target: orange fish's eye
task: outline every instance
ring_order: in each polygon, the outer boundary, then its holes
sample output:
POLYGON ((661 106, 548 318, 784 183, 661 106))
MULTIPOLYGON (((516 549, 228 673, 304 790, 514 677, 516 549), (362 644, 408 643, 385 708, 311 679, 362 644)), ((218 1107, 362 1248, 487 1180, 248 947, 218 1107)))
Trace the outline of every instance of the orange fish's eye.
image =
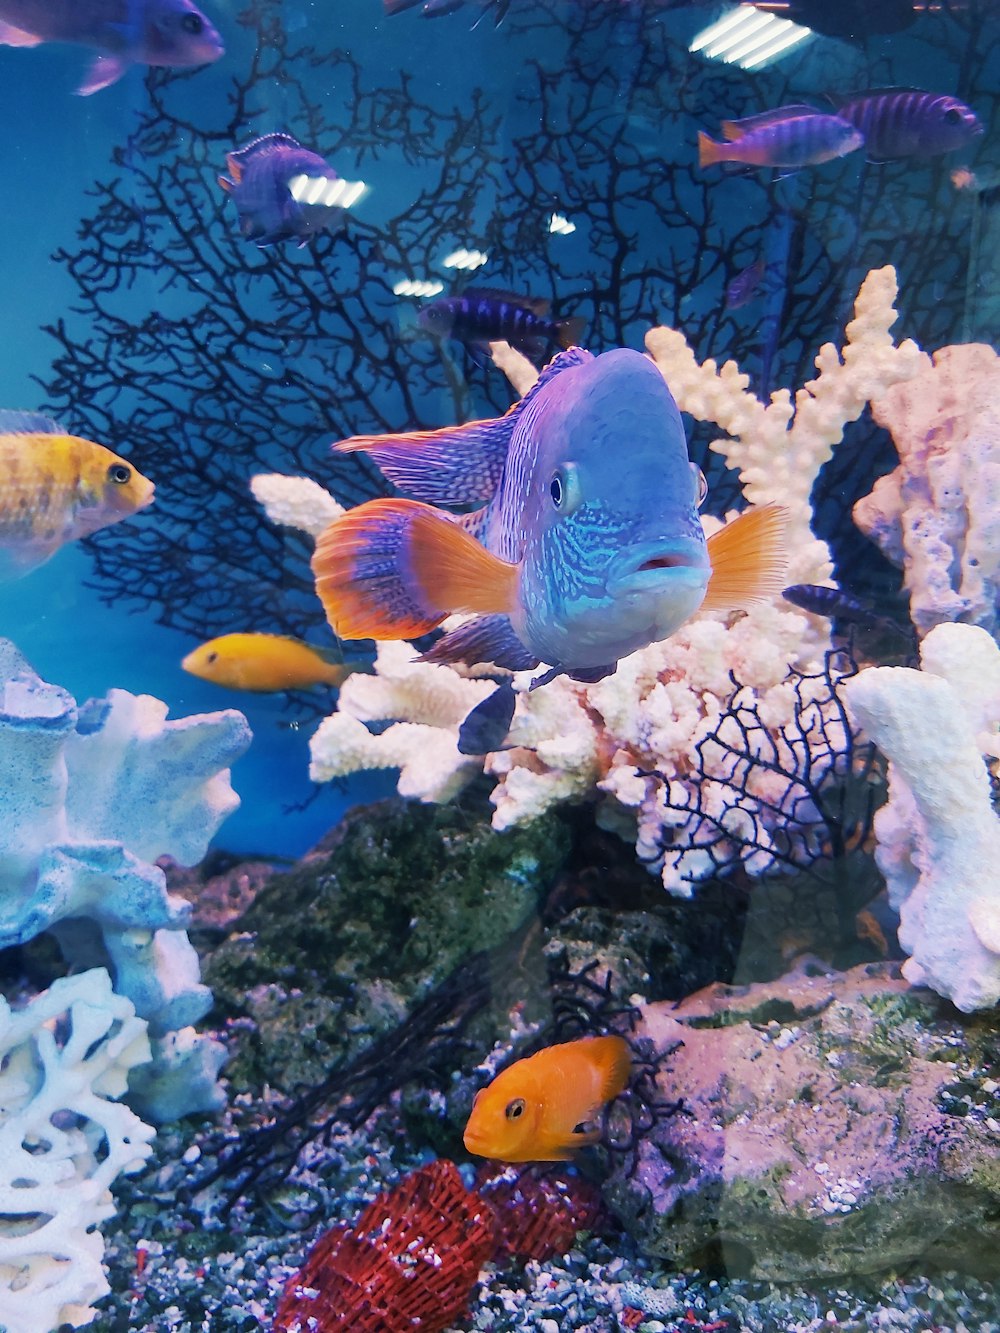
POLYGON ((505 1111, 505 1117, 509 1120, 514 1120, 520 1117, 524 1113, 525 1107, 525 1100, 522 1098, 516 1098, 507 1104, 505 1111))
POLYGON ((107 472, 108 480, 117 485, 124 485, 128 483, 132 476, 132 470, 128 465, 119 462, 110 465, 107 472))

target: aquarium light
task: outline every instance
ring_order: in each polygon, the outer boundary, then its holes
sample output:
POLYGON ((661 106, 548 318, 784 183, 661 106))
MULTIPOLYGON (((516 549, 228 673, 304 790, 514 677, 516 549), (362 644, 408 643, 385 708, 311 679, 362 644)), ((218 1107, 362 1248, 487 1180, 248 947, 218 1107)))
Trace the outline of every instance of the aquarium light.
POLYGON ((811 36, 812 30, 770 13, 758 11, 752 4, 742 4, 702 31, 691 42, 689 49, 692 53, 700 52, 708 59, 718 59, 745 69, 760 69, 811 36))
POLYGON ((487 262, 488 254, 477 249, 459 248, 446 256, 442 262, 444 267, 465 270, 471 270, 479 267, 487 262))
POLYGON ((368 191, 368 187, 364 181, 349 182, 340 178, 314 177, 304 174, 293 177, 289 182, 289 190, 293 200, 309 205, 318 205, 348 209, 358 202, 368 191))
POLYGON ((397 282, 393 288, 393 293, 397 296, 421 298, 435 296, 444 290, 444 285, 438 280, 421 280, 405 279, 397 282))
POLYGON ((553 213, 550 218, 549 229, 550 233, 560 235, 568 235, 572 233, 576 230, 575 224, 571 222, 564 216, 558 213, 553 213))

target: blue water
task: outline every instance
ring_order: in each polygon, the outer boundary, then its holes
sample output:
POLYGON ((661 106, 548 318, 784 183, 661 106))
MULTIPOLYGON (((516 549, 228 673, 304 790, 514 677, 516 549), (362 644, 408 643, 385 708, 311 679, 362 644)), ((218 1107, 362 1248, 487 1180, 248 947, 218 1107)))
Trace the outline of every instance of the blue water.
MULTIPOLYGON (((905 333, 937 343, 963 336, 996 339, 990 304, 969 242, 972 209, 947 180, 958 161, 988 170, 999 154, 994 90, 1000 82, 997 33, 929 18, 902 37, 874 37, 864 47, 820 38, 761 74, 714 73, 702 106, 689 85, 706 67, 683 51, 690 36, 725 6, 608 5, 614 19, 593 28, 594 81, 611 88, 594 101, 594 88, 559 80, 570 26, 593 7, 585 0, 536 7, 523 0, 497 30, 488 18, 471 31, 476 5, 430 21, 414 10, 386 19, 376 0, 338 4, 286 4, 279 9, 294 40, 320 53, 339 47, 350 53, 369 88, 408 74, 414 94, 441 115, 424 126, 424 157, 415 163, 395 112, 373 125, 360 170, 373 189, 358 214, 367 226, 384 227, 404 217, 419 191, 434 191, 432 163, 445 152, 454 108, 468 110, 478 89, 491 140, 482 146, 483 176, 458 211, 449 197, 447 217, 430 210, 428 254, 441 255, 447 243, 482 242, 492 255, 481 281, 563 297, 591 318, 591 347, 640 341, 650 322, 681 323, 702 355, 736 355, 763 390, 798 381, 817 342, 836 335, 864 269, 878 261, 901 266, 905 333), (779 183, 714 177, 707 193, 694 163, 697 128, 716 131, 719 118, 865 85, 913 85, 957 93, 973 103, 988 132, 970 153, 885 169, 884 188, 858 156, 779 183), (780 285, 747 309, 726 314, 721 300, 727 280, 762 252, 780 274, 780 285), (510 169, 510 150, 539 130, 538 70, 553 77, 550 128, 533 180, 510 169), (561 242, 539 235, 540 220, 580 190, 589 173, 596 187, 591 208, 576 207, 577 232, 561 242), (606 199, 608 156, 573 161, 590 132, 603 133, 616 117, 614 192, 606 199), (641 36, 656 25, 669 35, 667 67, 652 71, 639 58, 641 36), (812 272, 827 312, 807 329, 812 272), (789 281, 806 299, 791 307, 784 300, 789 281), (966 288, 980 296, 970 309, 966 288)), ((190 678, 178 666, 198 638, 161 625, 156 610, 92 589, 91 555, 76 545, 18 583, 0 587, 0 631, 14 639, 41 674, 83 698, 116 686, 160 696, 176 716, 233 705, 247 712, 257 739, 233 772, 244 806, 223 828, 217 841, 233 850, 298 855, 335 822, 348 803, 392 790, 391 775, 366 778, 308 801, 307 736, 316 716, 289 711, 282 699, 235 695, 190 678)), ((35 409, 44 405, 56 345, 42 328, 66 316, 79 342, 88 338, 87 317, 71 313, 78 292, 52 253, 76 248, 79 222, 94 213, 93 184, 122 174, 108 160, 128 139, 149 99, 142 67, 89 99, 72 95, 87 57, 71 47, 0 49, 5 138, 0 298, 5 350, 0 362, 0 406, 35 409)), ((232 76, 246 69, 253 54, 253 34, 238 22, 239 2, 209 5, 228 47, 224 60, 184 82, 173 103, 193 125, 217 119, 232 76)), ((302 107, 280 79, 258 85, 239 141, 271 129, 294 127, 302 107)), ((352 91, 349 81, 303 67, 298 72, 329 125, 346 123, 352 91)), ((122 308, 138 320, 152 308, 168 318, 185 303, 153 267, 130 291, 122 308)), ((453 420, 453 398, 434 367, 419 399, 426 425, 453 420)), ((501 411, 507 402, 502 381, 468 366, 471 411, 501 411)), ((206 192, 198 226, 235 230, 235 215, 206 192)), ((413 310, 382 287, 378 300, 401 326, 413 321, 413 310)), ((241 482, 257 468, 236 453, 216 462, 241 482)), ((384 387, 373 377, 371 401, 405 424, 399 402, 379 403, 384 387)), ((349 178, 357 168, 348 141, 336 163, 349 178)), ((317 460, 332 432, 316 419, 317 460)), ((208 624, 204 633, 278 625, 208 624)), ((337 357, 330 352, 330 396, 337 398, 337 357)), ((222 170, 227 144, 217 143, 211 170, 222 170)), ((348 430, 371 428, 355 405, 348 430)), ((283 403, 277 386, 268 401, 279 421, 283 403)), ((244 248, 248 265, 262 262, 254 247, 244 248)), ((327 632, 315 606, 316 640, 327 632)), ((985 252, 989 218, 978 231, 985 252)))

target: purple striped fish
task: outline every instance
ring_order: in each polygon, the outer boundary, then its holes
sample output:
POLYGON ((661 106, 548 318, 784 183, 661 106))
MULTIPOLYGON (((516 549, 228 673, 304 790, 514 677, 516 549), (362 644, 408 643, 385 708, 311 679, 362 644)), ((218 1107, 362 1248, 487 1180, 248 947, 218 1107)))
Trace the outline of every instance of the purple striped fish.
POLYGON ((337 446, 341 452, 365 452, 391 481, 417 498, 371 500, 337 519, 319 536, 312 564, 318 593, 330 622, 341 638, 411 639, 437 628, 450 612, 471 612, 476 618, 445 634, 424 657, 434 662, 491 662, 511 670, 530 670, 543 661, 552 668, 536 685, 564 673, 589 682, 611 673, 621 657, 669 636, 701 606, 738 606, 780 591, 785 513, 775 505, 749 510, 706 541, 697 511, 704 494, 704 477, 689 461, 681 416, 663 378, 649 359, 634 350, 618 349, 596 356, 576 347, 557 355, 522 401, 499 419, 404 435, 356 437, 337 446), (474 504, 484 507, 458 518, 432 506, 474 504))
POLYGON ((502 340, 530 354, 542 355, 553 342, 567 348, 579 340, 586 322, 581 316, 553 321, 549 316, 549 302, 542 298, 534 298, 498 289, 469 287, 462 295, 440 298, 420 309, 417 321, 421 328, 439 338, 451 338, 473 345, 502 340))
POLYGON ((863 134, 869 160, 876 162, 912 157, 930 157, 964 146, 984 131, 974 111, 955 97, 918 90, 895 88, 873 90, 852 94, 843 99, 837 110, 838 115, 852 124, 863 134))
POLYGON ((848 154, 863 145, 863 137, 856 127, 840 116, 820 112, 810 105, 795 104, 779 107, 744 119, 723 121, 721 127, 725 142, 720 144, 701 131, 698 136, 699 164, 702 168, 716 164, 794 169, 822 163, 848 154))

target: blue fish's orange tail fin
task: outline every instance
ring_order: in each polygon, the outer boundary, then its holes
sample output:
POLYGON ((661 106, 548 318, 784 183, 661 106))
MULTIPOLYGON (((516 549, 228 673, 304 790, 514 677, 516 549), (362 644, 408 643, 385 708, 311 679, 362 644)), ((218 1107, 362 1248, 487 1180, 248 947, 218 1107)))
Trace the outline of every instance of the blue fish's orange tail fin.
POLYGON ((712 573, 702 610, 724 610, 739 609, 750 603, 779 595, 784 587, 787 567, 787 536, 788 510, 777 504, 767 504, 748 509, 707 540, 707 544, 712 573))
POLYGON ((459 610, 475 613, 507 612, 513 607, 517 586, 518 567, 497 559, 450 517, 418 501, 394 498, 372 500, 339 517, 319 537, 312 561, 317 593, 332 627, 340 638, 400 639, 417 637, 439 626, 448 614, 459 610))
POLYGON ((703 131, 699 131, 698 138, 699 166, 703 168, 723 163, 727 160, 726 155, 726 145, 717 142, 703 131))

